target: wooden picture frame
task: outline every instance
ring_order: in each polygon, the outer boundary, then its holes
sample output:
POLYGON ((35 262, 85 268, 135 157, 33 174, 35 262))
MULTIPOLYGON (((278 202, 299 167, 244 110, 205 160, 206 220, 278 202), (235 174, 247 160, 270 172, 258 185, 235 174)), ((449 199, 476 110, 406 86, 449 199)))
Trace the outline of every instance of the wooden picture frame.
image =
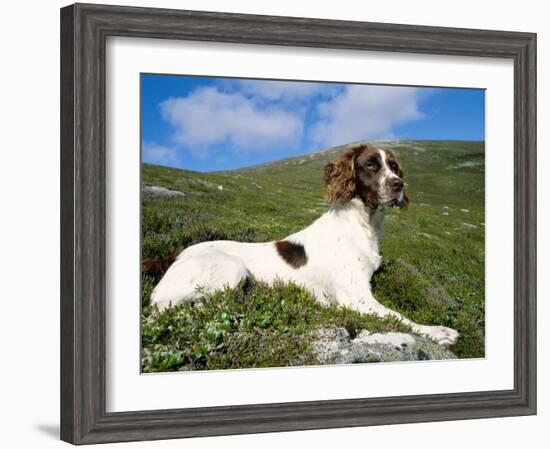
POLYGON ((536 35, 531 33, 463 29, 173 10, 77 4, 61 8, 61 439, 74 444, 83 444, 359 426, 525 415, 536 414, 536 35), (360 399, 350 399, 108 413, 106 409, 105 339, 106 267, 105 235, 106 231, 105 80, 105 49, 107 36, 121 36, 289 46, 505 58, 513 59, 514 68, 514 388, 510 390, 360 399))

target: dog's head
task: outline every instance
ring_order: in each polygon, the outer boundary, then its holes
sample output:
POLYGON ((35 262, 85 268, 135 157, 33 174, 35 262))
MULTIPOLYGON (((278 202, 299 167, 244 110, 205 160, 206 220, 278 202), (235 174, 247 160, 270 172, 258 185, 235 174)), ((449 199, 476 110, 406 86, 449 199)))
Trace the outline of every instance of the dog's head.
POLYGON ((390 150, 377 149, 364 144, 354 144, 347 147, 335 161, 328 162, 324 167, 327 199, 332 204, 343 204, 356 197, 360 198, 367 207, 375 209, 381 206, 396 206, 400 208, 406 207, 409 201, 404 191, 403 171, 394 153, 390 150))

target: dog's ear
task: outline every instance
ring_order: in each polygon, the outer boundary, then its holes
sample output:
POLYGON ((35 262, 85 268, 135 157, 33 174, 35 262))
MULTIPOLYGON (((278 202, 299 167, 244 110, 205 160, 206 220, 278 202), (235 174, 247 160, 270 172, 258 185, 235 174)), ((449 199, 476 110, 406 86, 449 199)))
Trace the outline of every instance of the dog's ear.
MULTIPOLYGON (((406 194, 405 187, 403 190, 403 194, 401 199, 398 203, 397 205, 401 210, 405 210, 408 208, 410 201, 408 195, 406 194)), ((402 180, 404 177, 404 173, 400 163, 399 165, 398 163, 399 168, 398 175, 402 180)), ((406 187, 406 182, 405 185, 406 187)))
POLYGON ((342 204, 351 200, 356 194, 355 165, 355 160, 358 154, 363 151, 366 145, 353 145, 347 149, 334 161, 328 162, 324 167, 324 177, 326 185, 326 198, 332 204, 342 204))
MULTIPOLYGON (((397 176, 398 175, 402 180, 404 177, 404 173, 401 165, 397 158, 396 154, 390 149, 384 149, 385 152, 390 155, 393 160, 397 162, 398 166, 397 176)), ((403 193, 401 199, 397 201, 396 206, 401 209, 405 211, 408 207, 410 202, 408 197, 405 191, 403 189, 403 193)))

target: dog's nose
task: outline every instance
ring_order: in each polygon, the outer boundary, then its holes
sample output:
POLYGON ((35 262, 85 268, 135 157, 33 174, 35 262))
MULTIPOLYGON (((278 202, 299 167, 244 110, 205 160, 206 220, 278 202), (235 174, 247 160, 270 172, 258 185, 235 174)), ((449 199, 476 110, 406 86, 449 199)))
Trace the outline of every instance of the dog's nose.
POLYGON ((395 192, 402 190, 403 186, 403 181, 399 178, 392 178, 389 182, 390 188, 395 192))

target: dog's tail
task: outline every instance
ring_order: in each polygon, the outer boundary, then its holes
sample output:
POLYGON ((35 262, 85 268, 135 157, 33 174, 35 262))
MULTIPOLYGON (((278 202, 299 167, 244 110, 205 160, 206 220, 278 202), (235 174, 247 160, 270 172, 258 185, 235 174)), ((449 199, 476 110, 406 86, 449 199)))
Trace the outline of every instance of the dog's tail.
POLYGON ((145 274, 151 277, 156 281, 159 281, 176 259, 179 253, 175 251, 163 258, 145 260, 142 264, 142 274, 145 274))

